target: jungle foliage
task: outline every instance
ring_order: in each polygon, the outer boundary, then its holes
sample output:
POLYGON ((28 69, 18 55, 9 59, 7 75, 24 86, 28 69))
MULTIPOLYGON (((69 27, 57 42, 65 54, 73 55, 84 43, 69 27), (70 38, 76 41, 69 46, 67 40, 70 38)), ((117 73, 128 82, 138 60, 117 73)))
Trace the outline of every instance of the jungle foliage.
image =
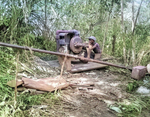
MULTIPOLYGON (((120 59, 124 65, 147 65, 150 61, 150 7, 150 0, 143 0, 139 1, 135 0, 83 0, 42 0, 0 0, 0 42, 4 42, 12 44, 17 44, 22 46, 26 46, 48 50, 55 51, 56 49, 55 38, 55 34, 56 30, 64 29, 69 30, 75 29, 80 31, 80 35, 83 40, 86 41, 85 37, 93 35, 97 38, 97 41, 100 45, 103 52, 104 53, 108 54, 120 59)), ((8 110, 12 112, 14 116, 18 113, 21 113, 20 109, 25 109, 29 106, 21 107, 27 102, 35 101, 29 96, 25 101, 22 96, 18 99, 23 103, 18 107, 18 111, 13 112, 13 107, 11 103, 12 101, 9 97, 13 97, 14 95, 9 87, 6 86, 6 81, 15 77, 16 66, 16 55, 18 50, 0 46, 0 73, 2 74, 0 77, 0 89, 1 95, 4 95, 4 97, 0 97, 0 108, 3 109, 0 113, 0 115, 6 114, 11 112, 4 112, 8 110), (6 105, 4 110, 4 103, 6 105)), ((20 51, 22 56, 22 61, 27 58, 26 54, 22 54, 24 51, 20 51)), ((141 109, 135 107, 133 110, 140 112, 141 109)), ((130 83, 128 87, 130 91, 132 91, 130 83)), ((39 101, 40 101, 40 97, 34 97, 39 101)), ((124 108, 124 104, 119 107, 124 108)), ((41 56, 40 53, 36 55, 41 56)))
POLYGON ((135 1, 127 0, 92 0, 94 1, 84 0, 86 1, 78 0, 71 1, 65 0, 46 0, 42 1, 36 0, 30 0, 19 1, 13 0, 7 1, 1 0, 0 11, 0 41, 4 42, 32 47, 55 51, 56 48, 54 43, 55 39, 55 34, 56 30, 60 29, 64 29, 68 30, 75 29, 80 31, 80 35, 83 40, 86 41, 85 37, 93 35, 97 38, 97 41, 101 46, 103 53, 106 53, 122 59, 122 62, 127 65, 146 65, 149 61, 149 47, 150 43, 149 30, 150 30, 149 25, 150 24, 149 17, 149 10, 150 4, 148 0, 135 1))

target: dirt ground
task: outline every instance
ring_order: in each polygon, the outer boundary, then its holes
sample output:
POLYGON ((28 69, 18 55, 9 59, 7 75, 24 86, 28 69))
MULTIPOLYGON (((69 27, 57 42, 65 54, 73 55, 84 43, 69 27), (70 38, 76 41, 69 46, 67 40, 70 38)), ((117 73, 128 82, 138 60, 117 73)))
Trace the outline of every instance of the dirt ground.
POLYGON ((129 75, 117 72, 114 72, 110 71, 109 68, 101 68, 103 69, 93 70, 87 71, 73 74, 65 72, 62 77, 70 84, 75 84, 78 86, 74 87, 69 87, 61 91, 62 93, 61 100, 62 104, 61 105, 57 110, 54 115, 56 116, 65 117, 116 117, 116 114, 111 110, 110 110, 108 106, 115 103, 116 102, 125 98, 128 98, 129 94, 127 94, 125 90, 127 82, 125 79, 129 75))
MULTIPOLYGON (((129 94, 125 92, 125 87, 127 83, 126 77, 130 77, 128 75, 123 73, 119 73, 118 71, 112 72, 114 71, 109 70, 109 68, 101 68, 103 69, 94 70, 70 74, 72 73, 64 72, 64 73, 62 77, 70 84, 74 84, 77 86, 70 86, 65 89, 61 90, 61 94, 60 99, 61 100, 60 104, 56 105, 48 111, 55 117, 116 117, 116 116, 115 112, 109 109, 109 105, 114 104, 114 103, 123 99, 128 98, 129 94)), ((47 67, 41 70, 48 71, 49 71, 49 74, 46 75, 52 75, 50 74, 52 71, 55 75, 55 76, 60 74, 60 68, 58 71, 57 67, 57 63, 52 61, 43 62, 43 61, 38 59, 38 60, 34 61, 37 63, 36 68, 39 64, 40 68, 42 66, 47 67), (54 65, 56 68, 51 69, 54 65), (55 74, 56 70, 58 74, 55 74)), ((39 75, 38 75, 39 79, 41 76, 39 75)), ((46 77, 47 76, 42 76, 44 77, 46 77)))
POLYGON ((113 111, 111 111, 108 107, 108 105, 112 104, 124 98, 127 98, 128 94, 120 87, 123 85, 121 80, 118 78, 121 76, 115 75, 114 75, 110 72, 107 71, 107 69, 101 69, 97 70, 87 71, 85 72, 72 74, 64 75, 63 78, 64 78, 71 84, 76 84, 79 86, 77 87, 68 87, 67 89, 63 90, 62 91, 62 96, 61 98, 63 102, 62 107, 64 114, 63 116, 72 117, 114 117, 116 116, 113 111), (92 85, 87 87, 82 87, 86 84, 92 85))

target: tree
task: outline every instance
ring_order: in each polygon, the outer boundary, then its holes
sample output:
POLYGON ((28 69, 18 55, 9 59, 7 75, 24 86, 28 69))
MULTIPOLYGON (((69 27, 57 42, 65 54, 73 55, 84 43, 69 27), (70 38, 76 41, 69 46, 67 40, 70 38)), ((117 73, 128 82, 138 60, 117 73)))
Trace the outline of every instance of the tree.
MULTIPOLYGON (((134 0, 132 0, 132 35, 134 35, 135 28, 137 21, 137 19, 139 15, 141 7, 143 0, 141 0, 141 2, 138 9, 135 19, 134 18, 134 0)), ((133 65, 135 65, 135 56, 136 52, 135 54, 136 42, 134 41, 134 37, 132 37, 132 57, 133 65)))

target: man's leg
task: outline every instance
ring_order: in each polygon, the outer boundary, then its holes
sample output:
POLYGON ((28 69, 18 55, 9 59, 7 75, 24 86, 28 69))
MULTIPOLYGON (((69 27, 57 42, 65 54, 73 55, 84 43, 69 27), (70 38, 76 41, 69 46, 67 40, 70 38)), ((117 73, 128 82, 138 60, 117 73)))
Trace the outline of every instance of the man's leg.
POLYGON ((92 49, 91 50, 92 46, 90 44, 88 48, 86 48, 87 50, 87 58, 90 59, 90 57, 92 49))

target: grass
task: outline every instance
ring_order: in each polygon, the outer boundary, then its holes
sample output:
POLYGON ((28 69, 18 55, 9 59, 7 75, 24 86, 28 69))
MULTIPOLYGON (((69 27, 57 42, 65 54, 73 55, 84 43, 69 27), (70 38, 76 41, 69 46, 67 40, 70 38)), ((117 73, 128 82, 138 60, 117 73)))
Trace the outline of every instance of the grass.
MULTIPOLYGON (((13 80, 15 79, 16 75, 16 58, 15 54, 17 50, 9 48, 0 47, 0 90, 0 117, 39 117, 44 116, 42 117, 52 116, 51 111, 55 104, 60 105, 60 101, 59 98, 60 94, 59 92, 51 93, 47 93, 43 94, 33 95, 28 92, 17 92, 17 97, 15 102, 15 89, 8 86, 7 83, 8 81, 13 80), (43 109, 42 105, 46 107, 43 109)), ((20 62, 23 61, 26 63, 29 63, 30 59, 29 59, 31 54, 28 50, 28 52, 24 51, 23 52, 19 51, 20 57, 20 62)), ((17 71, 21 70, 22 68, 19 66, 17 71)))
POLYGON ((137 81, 131 81, 133 82, 129 82, 126 89, 127 92, 132 93, 134 91, 140 86, 137 81))
MULTIPOLYGON (((9 48, 0 47, 0 88, 0 117, 34 117, 41 116, 41 114, 44 116, 50 116, 50 114, 48 111, 41 109, 40 105, 44 105, 48 106, 45 108, 50 108, 54 106, 54 104, 60 104, 59 96, 59 92, 53 93, 48 93, 36 95, 31 95, 28 91, 27 93, 21 92, 17 92, 17 97, 15 102, 15 93, 14 88, 9 87, 7 84, 8 81, 13 80, 15 79, 16 69, 16 58, 15 54, 17 50, 9 48)), ((26 63, 29 62, 28 55, 32 55, 31 54, 30 52, 21 52, 20 50, 20 61, 25 61, 26 63)), ((20 70, 20 66, 18 69, 20 70)))
MULTIPOLYGON (((14 96, 15 94, 14 89, 8 86, 7 87, 7 82, 10 80, 14 79, 16 77, 13 75, 5 74, 1 74, 0 77, 0 116, 3 117, 30 117, 34 116, 34 113, 31 113, 31 108, 33 111, 33 106, 35 106, 36 104, 37 107, 41 105, 47 105, 47 108, 53 107, 52 106, 57 103, 58 104, 59 104, 59 100, 58 95, 60 93, 48 93, 36 95, 32 95, 29 93, 17 93, 17 101, 15 102, 14 96)), ((42 113, 42 110, 40 109, 39 108, 38 113, 42 113)), ((45 114, 49 114, 48 112, 46 113, 45 111, 45 114)))
POLYGON ((111 105, 110 108, 111 109, 117 112, 117 116, 126 117, 135 117, 139 116, 144 108, 146 108, 147 104, 143 101, 142 101, 140 97, 133 97, 131 98, 127 100, 127 99, 122 102, 116 103, 115 105, 111 105))
POLYGON ((118 102, 115 103, 117 104, 109 105, 109 107, 110 109, 116 112, 117 116, 126 117, 141 117, 146 116, 144 117, 149 117, 150 107, 150 97, 141 95, 141 94, 136 93, 136 89, 141 86, 145 86, 145 87, 149 88, 150 80, 150 76, 145 76, 145 78, 144 78, 142 82, 142 80, 136 81, 137 80, 132 80, 127 84, 126 91, 131 94, 131 97, 128 99, 122 99, 122 101, 118 102))
POLYGON ((4 73, 9 74, 13 72, 14 72, 15 68, 15 57, 13 55, 14 53, 12 49, 10 48, 6 48, 0 47, 0 73, 4 73))

